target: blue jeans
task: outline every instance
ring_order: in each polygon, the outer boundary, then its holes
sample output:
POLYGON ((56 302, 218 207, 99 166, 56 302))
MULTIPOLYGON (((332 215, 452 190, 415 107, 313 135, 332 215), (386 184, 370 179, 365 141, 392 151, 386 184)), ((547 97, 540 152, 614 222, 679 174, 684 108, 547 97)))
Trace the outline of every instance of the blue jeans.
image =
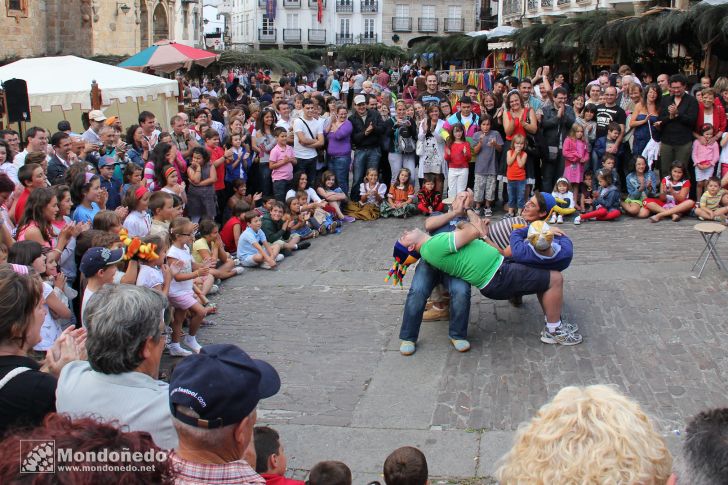
POLYGON ((513 181, 508 180, 507 184, 508 192, 508 204, 509 208, 515 210, 516 208, 523 209, 525 205, 525 194, 526 182, 525 180, 513 181))
POLYGON ((349 176, 351 161, 351 156, 330 156, 328 159, 328 166, 331 171, 333 171, 336 176, 338 185, 348 197, 349 191, 349 176))
POLYGON ((289 188, 290 180, 280 180, 272 182, 273 186, 273 192, 276 200, 285 203, 285 196, 289 188))
POLYGON ((381 151, 379 147, 370 147, 368 148, 360 148, 355 150, 353 169, 353 177, 351 191, 351 200, 358 201, 360 197, 360 184, 363 180, 367 169, 371 168, 378 169, 381 156, 381 151))
POLYGON ((452 277, 438 270, 421 259, 417 267, 405 304, 402 323, 399 336, 400 340, 416 342, 418 337, 426 302, 435 286, 441 282, 450 290, 450 321, 448 334, 451 339, 467 339, 467 330, 469 319, 471 289, 468 283, 460 279, 452 277))

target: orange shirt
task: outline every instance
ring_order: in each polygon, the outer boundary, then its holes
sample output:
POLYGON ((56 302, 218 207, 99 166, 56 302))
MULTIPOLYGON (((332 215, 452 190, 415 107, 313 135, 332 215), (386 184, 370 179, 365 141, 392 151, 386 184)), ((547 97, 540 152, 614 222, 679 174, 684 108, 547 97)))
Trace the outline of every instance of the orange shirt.
MULTIPOLYGON (((511 164, 507 166, 507 170, 506 174, 508 181, 520 181, 526 179, 526 172, 525 167, 518 166, 518 159, 511 164)), ((527 156, 525 152, 521 152, 519 156, 524 158, 527 156)), ((512 153, 512 150, 509 150, 508 154, 512 153)))
POLYGON ((392 184, 389 192, 393 197, 393 202, 402 202, 407 201, 413 204, 414 186, 411 184, 409 184, 403 188, 399 188, 396 184, 392 184))

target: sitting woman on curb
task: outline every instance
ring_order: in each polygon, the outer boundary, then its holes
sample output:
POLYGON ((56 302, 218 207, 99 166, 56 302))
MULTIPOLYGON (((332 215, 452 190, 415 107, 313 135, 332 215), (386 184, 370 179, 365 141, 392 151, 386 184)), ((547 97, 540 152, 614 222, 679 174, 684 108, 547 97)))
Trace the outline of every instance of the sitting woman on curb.
POLYGON ((626 214, 644 219, 650 215, 650 210, 643 206, 643 201, 649 197, 655 197, 658 191, 659 184, 655 173, 649 169, 646 160, 642 155, 635 156, 634 171, 628 174, 626 178, 627 197, 621 204, 622 207, 626 214))

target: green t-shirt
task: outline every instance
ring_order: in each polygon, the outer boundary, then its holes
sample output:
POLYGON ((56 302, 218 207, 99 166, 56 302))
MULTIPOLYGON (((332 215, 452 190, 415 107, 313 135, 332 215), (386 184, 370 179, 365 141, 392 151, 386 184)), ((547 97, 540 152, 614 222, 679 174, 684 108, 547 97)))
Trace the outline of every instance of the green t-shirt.
POLYGON ((436 268, 450 275, 461 279, 480 289, 486 286, 494 276, 503 261, 503 257, 498 250, 479 239, 472 242, 461 248, 456 248, 454 236, 455 232, 438 233, 422 245, 420 252, 422 259, 436 268))

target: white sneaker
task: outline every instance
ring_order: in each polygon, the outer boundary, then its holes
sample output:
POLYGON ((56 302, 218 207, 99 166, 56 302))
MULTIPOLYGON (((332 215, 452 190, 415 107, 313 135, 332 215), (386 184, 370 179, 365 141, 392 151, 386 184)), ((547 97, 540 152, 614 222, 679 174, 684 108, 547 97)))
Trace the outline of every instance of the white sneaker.
POLYGON ((551 217, 549 221, 550 224, 555 224, 557 220, 557 215, 555 212, 551 217))
POLYGON ((220 289, 218 285, 214 284, 213 284, 207 294, 209 295, 213 295, 219 293, 220 289))
POLYGON ((182 348, 179 343, 170 343, 168 347, 169 355, 175 357, 185 357, 193 354, 193 352, 187 350, 182 348))
POLYGON ((580 215, 577 215, 574 220, 574 224, 576 225, 580 225, 581 223, 581 219, 580 215))
POLYGON ((283 260, 284 259, 284 255, 279 253, 276 257, 275 260, 277 262, 279 262, 283 260))
POLYGON ((233 268, 233 271, 238 275, 240 275, 244 273, 244 268, 240 266, 237 266, 233 268))
POLYGON ((557 217, 557 223, 559 224, 563 224, 564 220, 563 222, 563 217, 560 213, 557 217))
POLYGON ((269 269, 271 269, 271 266, 267 263, 262 263, 261 265, 260 263, 260 268, 268 270, 269 269))
POLYGON ((195 353, 199 353, 202 347, 197 341, 195 336, 191 336, 187 335, 188 336, 183 337, 182 343, 189 348, 195 353))

